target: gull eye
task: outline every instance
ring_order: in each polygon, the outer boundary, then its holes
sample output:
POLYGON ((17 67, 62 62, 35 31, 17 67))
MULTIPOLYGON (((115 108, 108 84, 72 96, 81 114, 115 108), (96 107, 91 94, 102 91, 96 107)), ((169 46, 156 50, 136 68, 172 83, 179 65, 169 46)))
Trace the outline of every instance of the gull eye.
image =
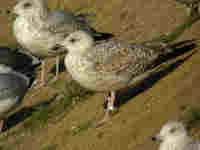
POLYGON ((28 2, 23 5, 24 8, 28 8, 32 6, 32 4, 28 2))
POLYGON ((172 133, 174 133, 175 132, 177 128, 171 128, 169 132, 172 133))
POLYGON ((75 43, 77 40, 75 38, 71 38, 70 41, 71 43, 75 43))
POLYGON ((56 44, 53 48, 52 46, 52 50, 55 51, 59 50, 61 47, 60 45, 56 44))

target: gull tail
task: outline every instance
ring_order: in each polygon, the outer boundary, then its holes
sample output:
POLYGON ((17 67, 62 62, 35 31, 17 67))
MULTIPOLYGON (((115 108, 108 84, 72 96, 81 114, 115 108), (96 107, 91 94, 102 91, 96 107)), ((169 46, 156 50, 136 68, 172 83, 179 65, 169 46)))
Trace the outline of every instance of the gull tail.
POLYGON ((167 42, 157 41, 146 41, 140 44, 143 44, 145 46, 155 50, 155 51, 159 51, 162 56, 171 55, 180 55, 197 47, 199 42, 200 42, 200 40, 192 39, 194 40, 187 40, 179 42, 173 44, 165 43, 167 42))

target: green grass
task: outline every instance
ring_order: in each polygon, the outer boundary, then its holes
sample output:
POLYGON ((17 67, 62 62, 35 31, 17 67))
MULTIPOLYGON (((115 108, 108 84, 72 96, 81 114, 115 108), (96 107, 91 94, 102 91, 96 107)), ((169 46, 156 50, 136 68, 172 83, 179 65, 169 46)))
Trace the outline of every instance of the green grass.
POLYGON ((200 119, 200 107, 198 106, 187 106, 185 107, 184 105, 183 109, 183 113, 180 119, 183 123, 184 122, 188 130, 191 131, 194 129, 199 129, 200 119))
POLYGON ((189 109, 185 112, 184 118, 186 121, 187 122, 190 124, 191 123, 195 123, 196 121, 200 121, 200 107, 193 107, 189 109))
POLYGON ((160 40, 166 42, 172 42, 178 39, 185 31, 185 30, 189 29, 192 25, 198 21, 199 21, 200 17, 200 16, 194 16, 196 17, 188 16, 183 23, 183 24, 180 25, 173 30, 167 35, 162 35, 158 37, 152 39, 155 40, 160 40))
POLYGON ((94 120, 89 120, 87 121, 82 123, 77 127, 75 127, 72 131, 72 135, 74 136, 79 135, 86 131, 91 127, 93 126, 94 120))
MULTIPOLYGON (((56 84, 50 85, 55 89, 60 91, 59 96, 60 94, 60 97, 55 99, 52 103, 46 106, 42 107, 38 107, 35 112, 33 112, 32 116, 25 120, 23 124, 24 128, 20 128, 16 129, 13 131, 8 131, 6 135, 2 137, 0 137, 0 140, 3 141, 4 145, 0 146, 0 150, 2 149, 7 150, 13 149, 14 146, 19 142, 23 142, 23 136, 17 136, 22 133, 27 132, 27 130, 31 132, 31 133, 39 131, 39 128, 45 128, 49 123, 53 122, 57 122, 57 121, 62 119, 66 116, 69 111, 73 110, 73 104, 81 103, 85 102, 88 98, 89 94, 90 95, 94 93, 80 87, 80 85, 75 82, 71 80, 59 80, 56 84), (16 139, 15 144, 11 145, 7 145, 7 140, 9 136, 16 136, 16 139)), ((195 18, 187 17, 183 24, 180 25, 173 30, 167 35, 161 35, 161 36, 154 39, 152 40, 161 40, 167 42, 171 42, 177 39, 183 34, 185 30, 191 28, 191 26, 199 20, 199 17, 195 18)), ((94 120, 88 120, 81 123, 76 127, 72 130, 69 132, 74 136, 81 135, 87 131, 91 127, 92 127, 94 120)), ((189 114, 188 121, 193 122, 199 120, 200 120, 200 108, 195 108, 188 112, 189 114)), ((91 13, 96 13, 96 9, 92 8, 79 8, 74 10, 73 11, 73 12, 77 12, 77 14, 84 13, 93 14, 91 13)), ((58 145, 52 144, 50 145, 45 146, 40 150, 55 150, 57 146, 58 145)), ((9 45, 9 46, 12 50, 16 50, 18 45, 9 45)), ((56 4, 59 5, 61 4, 56 4)))
MULTIPOLYGON (((48 124, 55 123, 62 119, 66 116, 69 111, 73 110, 73 106, 74 102, 79 103, 85 102, 88 98, 88 96, 92 94, 86 90, 81 88, 78 84, 73 81, 69 81, 71 86, 69 86, 65 81, 65 86, 60 89, 62 91, 60 96, 53 100, 50 104, 42 106, 41 104, 36 105, 35 110, 30 117, 25 120, 20 128, 14 128, 8 131, 3 135, 0 138, 1 142, 2 141, 3 145, 1 145, 0 144, 0 150, 1 150, 1 146, 4 148, 2 149, 8 150, 12 149, 17 145, 19 145, 21 141, 22 142, 25 137, 24 134, 31 134, 32 136, 36 136, 41 132, 39 132, 41 128, 46 128, 48 124), (16 139, 13 144, 8 145, 6 141, 10 136, 15 137, 16 137, 16 139)), ((68 134, 77 135, 78 135, 84 131, 86 131, 91 125, 92 121, 87 121, 82 124, 81 124, 74 130, 69 132, 68 134)), ((56 149, 56 145, 47 145, 49 146, 42 147, 42 149, 40 150, 54 150, 56 149)))
POLYGON ((52 145, 48 145, 41 149, 39 150, 56 150, 57 146, 56 144, 50 144, 52 145))
POLYGON ((33 112, 32 116, 25 120, 23 125, 25 129, 32 130, 34 130, 40 127, 44 128, 48 123, 55 122, 64 118, 67 112, 73 109, 73 104, 81 103, 88 99, 88 96, 92 94, 92 92, 90 92, 80 87, 76 82, 72 81, 68 81, 68 83, 64 82, 64 87, 59 87, 59 85, 56 86, 56 88, 59 88, 60 94, 59 92, 59 97, 54 99, 51 103, 45 106, 42 106, 35 108, 37 110, 33 112))

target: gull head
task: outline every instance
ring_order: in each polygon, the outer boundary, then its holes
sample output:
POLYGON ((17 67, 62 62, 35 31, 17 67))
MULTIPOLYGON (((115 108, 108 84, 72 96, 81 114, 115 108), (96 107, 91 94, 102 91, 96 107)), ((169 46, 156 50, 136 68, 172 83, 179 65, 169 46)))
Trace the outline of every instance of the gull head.
POLYGON ((48 9, 47 5, 46 0, 19 0, 13 9, 13 13, 17 15, 18 16, 30 16, 39 15, 43 15, 48 9))
POLYGON ((160 142, 167 141, 176 140, 182 138, 187 137, 187 132, 185 126, 184 127, 183 123, 176 121, 168 121, 161 129, 159 134, 153 137, 152 136, 152 140, 157 141, 162 141, 160 142))
POLYGON ((68 53, 78 54, 82 54, 86 52, 91 48, 92 48, 93 44, 94 44, 94 40, 87 32, 83 31, 77 31, 75 32, 74 32, 68 35, 68 36, 59 44, 63 47, 67 49, 68 53))

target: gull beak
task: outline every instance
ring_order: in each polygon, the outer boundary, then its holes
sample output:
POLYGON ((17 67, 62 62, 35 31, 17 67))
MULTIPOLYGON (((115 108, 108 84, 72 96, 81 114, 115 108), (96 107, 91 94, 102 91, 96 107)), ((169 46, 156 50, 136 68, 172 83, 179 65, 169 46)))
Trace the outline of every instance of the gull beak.
POLYGON ((55 50, 56 51, 60 49, 67 50, 67 48, 65 48, 65 46, 61 44, 55 44, 55 45, 52 50, 55 50))
POLYGON ((157 141, 157 137, 155 136, 153 136, 152 139, 152 141, 157 141))
POLYGON ((67 47, 66 49, 63 45, 59 44, 55 44, 54 47, 51 48, 51 51, 48 52, 55 55, 55 54, 59 55, 66 54, 68 53, 67 47))
POLYGON ((152 139, 152 141, 162 141, 162 139, 158 134, 157 136, 153 136, 152 139))

